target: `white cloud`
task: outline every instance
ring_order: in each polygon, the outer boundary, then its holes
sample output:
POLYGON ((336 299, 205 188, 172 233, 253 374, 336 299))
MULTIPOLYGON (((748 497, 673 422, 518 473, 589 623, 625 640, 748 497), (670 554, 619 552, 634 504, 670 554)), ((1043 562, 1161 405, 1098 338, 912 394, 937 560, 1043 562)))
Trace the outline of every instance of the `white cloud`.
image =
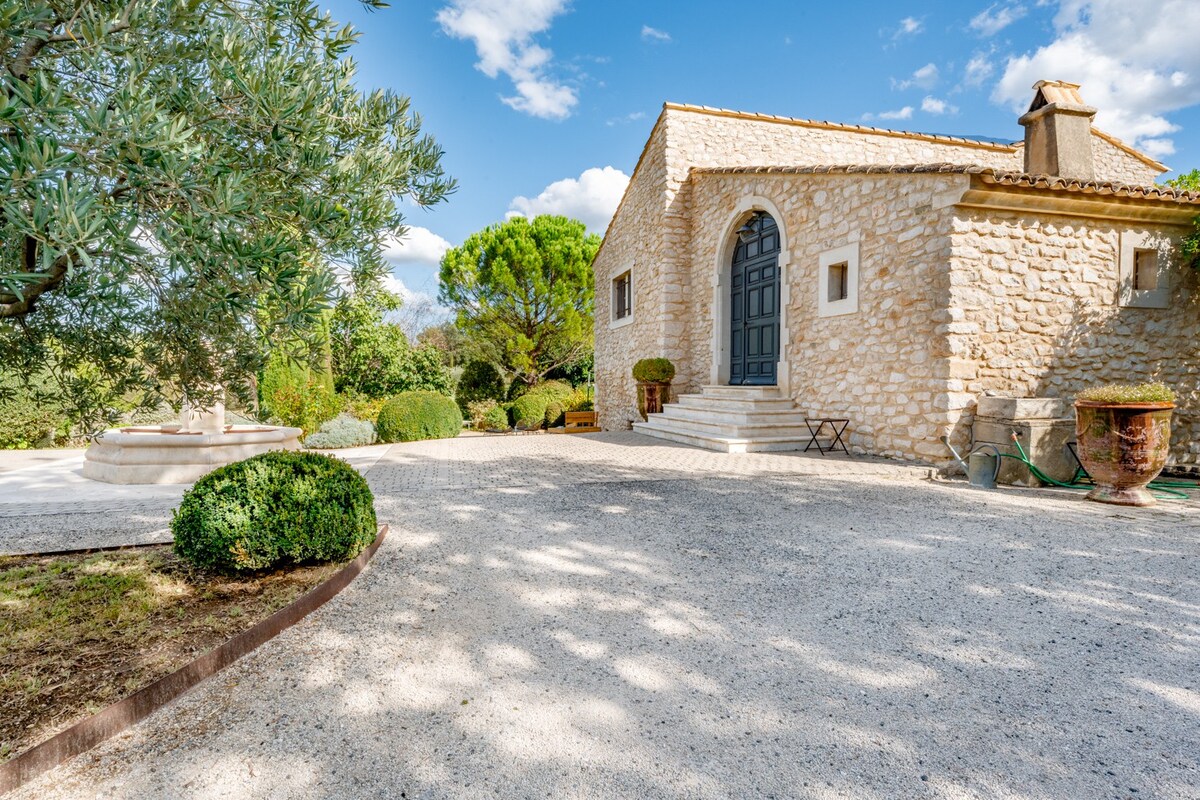
POLYGON ((548 29, 556 16, 566 10, 567 0, 453 0, 452 4, 440 9, 436 18, 446 33, 457 38, 472 40, 479 58, 476 67, 492 79, 503 73, 512 79, 517 95, 501 98, 510 107, 541 118, 558 119, 567 118, 578 101, 576 91, 546 73, 553 53, 535 43, 532 36, 548 29))
POLYGON ((907 17, 901 20, 898 28, 893 35, 892 39, 897 39, 907 35, 914 35, 923 31, 923 22, 913 17, 907 17))
POLYGON ((416 291, 410 288, 399 278, 391 274, 383 276, 381 283, 384 289, 400 297, 402 301, 401 309, 389 315, 389 320, 399 326, 411 342, 415 342, 419 334, 427 328, 444 322, 452 318, 453 312, 449 309, 439 305, 435 297, 425 292, 416 291))
POLYGON ((892 79, 892 88, 896 90, 905 90, 914 86, 924 89, 930 89, 937 84, 940 76, 938 67, 932 62, 917 69, 910 78, 903 80, 892 79))
POLYGON ((900 109, 882 112, 875 114, 868 113, 863 115, 863 119, 867 121, 876 119, 883 120, 908 120, 913 116, 914 108, 911 106, 905 106, 900 109))
POLYGON ((1140 140, 1140 145, 1143 151, 1152 157, 1157 159, 1171 155, 1175 153, 1176 149, 1172 140, 1168 139, 1154 138, 1140 140))
POLYGON ((389 237, 384 246, 383 258, 394 265, 417 264, 437 267, 445 253, 451 246, 447 240, 426 228, 418 226, 408 226, 406 233, 402 238, 389 237))
POLYGON ((641 37, 644 41, 668 43, 672 41, 671 35, 664 31, 656 29, 648 25, 643 25, 641 32, 641 37))
POLYGON ((644 111, 636 111, 620 117, 616 117, 608 119, 605 124, 609 127, 613 127, 620 124, 626 124, 644 119, 646 115, 644 111))
POLYGON ((992 36, 1023 17, 1027 14, 1027 9, 1019 4, 1006 5, 997 9, 998 4, 993 4, 973 17, 969 23, 970 28, 983 36, 992 36))
POLYGON ((1034 82, 1040 79, 1065 80, 1081 84, 1084 100, 1099 109, 1095 125, 1147 151, 1167 154, 1175 145, 1167 135, 1180 129, 1165 116, 1172 111, 1200 102, 1200 48, 1195 45, 1195 34, 1200 28, 1200 3, 1190 0, 1062 0, 1054 21, 1056 39, 1034 52, 1010 57, 992 98, 1019 112, 1028 107, 1034 82))
POLYGON ((630 178, 623 172, 610 166, 586 169, 578 178, 568 178, 551 183, 535 198, 518 196, 511 201, 508 216, 525 216, 530 218, 542 214, 557 214, 579 219, 585 223, 589 231, 603 233, 616 210, 630 178))
POLYGON ((921 106, 921 111, 935 115, 957 114, 958 110, 956 106, 949 104, 945 101, 931 96, 926 96, 923 100, 921 106))
POLYGON ((963 81, 966 86, 980 86, 985 80, 991 76, 994 71, 994 67, 987 55, 980 53, 976 53, 968 62, 965 68, 963 81))

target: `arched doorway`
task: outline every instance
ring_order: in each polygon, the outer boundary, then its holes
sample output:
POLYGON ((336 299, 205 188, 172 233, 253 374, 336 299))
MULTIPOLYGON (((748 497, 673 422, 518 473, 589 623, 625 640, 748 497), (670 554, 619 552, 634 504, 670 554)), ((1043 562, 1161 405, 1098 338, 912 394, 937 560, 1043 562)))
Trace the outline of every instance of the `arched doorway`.
POLYGON ((780 356, 780 234, 775 220, 767 212, 757 211, 737 230, 737 243, 734 250, 729 285, 729 385, 776 385, 778 380, 777 369, 780 356))

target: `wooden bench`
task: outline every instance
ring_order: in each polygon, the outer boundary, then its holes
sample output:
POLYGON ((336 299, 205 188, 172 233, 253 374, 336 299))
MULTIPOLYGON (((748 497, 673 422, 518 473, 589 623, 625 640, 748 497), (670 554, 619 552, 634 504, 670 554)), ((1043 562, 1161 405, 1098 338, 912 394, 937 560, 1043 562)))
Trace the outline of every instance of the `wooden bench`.
POLYGON ((592 411, 565 412, 565 426, 561 428, 553 428, 548 431, 557 434, 568 433, 581 433, 598 432, 602 429, 596 425, 596 412, 592 411))

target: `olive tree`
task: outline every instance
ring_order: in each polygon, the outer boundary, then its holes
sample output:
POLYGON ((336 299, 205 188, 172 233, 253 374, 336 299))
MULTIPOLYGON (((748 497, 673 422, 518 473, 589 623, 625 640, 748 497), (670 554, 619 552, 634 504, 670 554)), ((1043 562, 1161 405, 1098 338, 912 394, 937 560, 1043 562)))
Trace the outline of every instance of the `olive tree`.
POLYGON ((404 232, 398 201, 433 205, 454 189, 441 167, 442 152, 402 95, 356 90, 350 50, 358 34, 323 15, 311 0, 29 0, 0 4, 0 333, 0 372, 50 377, 55 392, 99 416, 117 397, 139 395, 210 400, 219 385, 238 392, 261 363, 269 341, 304 341, 337 295, 333 264, 349 266, 359 279, 382 275, 382 240, 404 232))
POLYGON ((526 384, 535 384, 554 368, 577 361, 593 349, 593 262, 600 245, 600 237, 587 234, 584 223, 561 216, 543 215, 531 220, 518 216, 472 235, 461 245, 448 251, 440 264, 440 302, 455 311, 457 325, 486 352, 498 352, 500 362, 526 384))

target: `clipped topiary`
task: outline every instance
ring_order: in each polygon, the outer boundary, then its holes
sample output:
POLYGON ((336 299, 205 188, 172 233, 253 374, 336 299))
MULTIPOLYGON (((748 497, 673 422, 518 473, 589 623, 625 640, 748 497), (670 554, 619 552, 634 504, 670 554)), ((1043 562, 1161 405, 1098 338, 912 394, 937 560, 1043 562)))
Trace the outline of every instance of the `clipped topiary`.
POLYGON ((497 405, 487 410, 483 416, 483 425, 485 430, 498 432, 509 430, 508 413, 501 406, 497 405))
POLYGON ((477 360, 469 362, 465 367, 457 385, 455 398, 463 414, 467 415, 469 403, 485 400, 493 400, 497 401, 505 399, 505 388, 503 378, 494 365, 486 361, 477 360))
POLYGON ((198 566, 228 573, 256 571, 288 564, 345 560, 354 557, 374 539, 377 528, 372 493, 364 478, 347 463, 326 455, 308 452, 269 452, 219 468, 201 478, 185 495, 171 522, 175 552, 198 566))
POLYGON ((552 402, 547 405, 544 420, 547 428, 564 426, 565 422, 565 407, 560 403, 556 402, 552 402))
POLYGON ((518 398, 512 403, 510 416, 516 427, 523 430, 530 430, 540 428, 545 420, 547 401, 545 397, 531 392, 518 398))
POLYGON ((675 367, 669 359, 663 358, 649 358, 640 360, 633 365, 632 374, 636 381, 647 383, 669 383, 675 375, 675 367))
POLYGON ((428 391, 413 391, 401 393, 390 399, 381 410, 376 425, 379 441, 389 443, 455 437, 461 432, 463 419, 457 404, 450 398, 440 393, 428 391))

